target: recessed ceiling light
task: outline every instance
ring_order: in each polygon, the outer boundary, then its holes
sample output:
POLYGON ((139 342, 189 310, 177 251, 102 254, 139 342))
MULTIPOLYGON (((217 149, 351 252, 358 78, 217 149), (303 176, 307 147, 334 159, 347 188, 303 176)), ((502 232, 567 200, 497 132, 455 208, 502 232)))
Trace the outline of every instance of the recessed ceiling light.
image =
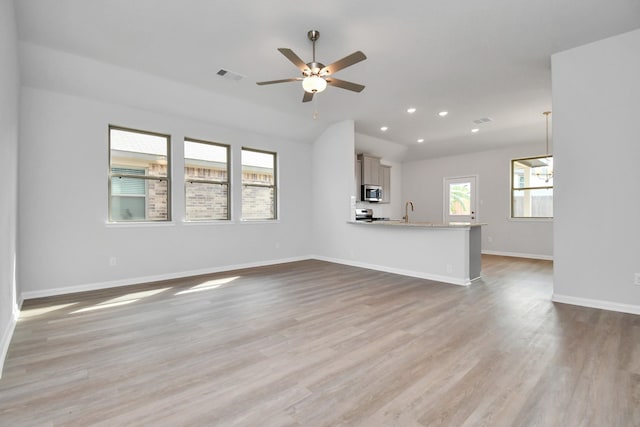
POLYGON ((388 130, 388 127, 387 126, 383 126, 379 129, 384 132, 388 130))
POLYGON ((472 133, 476 133, 480 131, 479 130, 478 128, 475 128, 471 130, 472 133))
POLYGON ((416 112, 416 108, 412 107, 410 108, 408 108, 407 111, 409 114, 412 114, 416 112))
POLYGON ((437 114, 441 117, 444 117, 448 115, 448 111, 442 111, 437 114))
POLYGON ((418 139, 417 138, 417 143, 423 143, 424 141, 424 139, 422 138, 418 139))

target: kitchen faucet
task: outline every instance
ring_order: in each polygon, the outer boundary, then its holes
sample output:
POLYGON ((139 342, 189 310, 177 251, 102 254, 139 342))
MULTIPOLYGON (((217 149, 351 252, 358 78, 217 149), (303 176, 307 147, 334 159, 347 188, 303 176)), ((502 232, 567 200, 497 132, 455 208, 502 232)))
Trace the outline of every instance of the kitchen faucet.
POLYGON ((405 215, 403 218, 404 222, 407 223, 409 219, 408 210, 409 205, 411 206, 411 210, 414 211, 414 205, 412 201, 407 201, 405 204, 405 215))

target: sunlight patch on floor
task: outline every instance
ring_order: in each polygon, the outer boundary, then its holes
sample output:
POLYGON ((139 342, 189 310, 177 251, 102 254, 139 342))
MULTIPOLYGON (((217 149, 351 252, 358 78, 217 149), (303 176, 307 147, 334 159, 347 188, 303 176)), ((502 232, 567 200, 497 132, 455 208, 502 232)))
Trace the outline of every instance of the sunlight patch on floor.
POLYGON ((92 306, 83 308, 72 312, 70 314, 80 313, 85 312, 108 308, 120 306, 129 304, 154 295, 158 294, 172 288, 168 288, 154 289, 146 291, 136 292, 124 295, 119 297, 113 298, 92 306))
POLYGON ((183 291, 178 292, 174 295, 179 295, 210 290, 218 288, 235 280, 241 276, 234 276, 232 277, 218 279, 207 281, 183 291))
POLYGON ((76 301, 72 303, 62 304, 44 307, 38 308, 28 309, 22 309, 20 312, 19 320, 23 320, 32 318, 48 313, 68 307, 78 304, 76 301))

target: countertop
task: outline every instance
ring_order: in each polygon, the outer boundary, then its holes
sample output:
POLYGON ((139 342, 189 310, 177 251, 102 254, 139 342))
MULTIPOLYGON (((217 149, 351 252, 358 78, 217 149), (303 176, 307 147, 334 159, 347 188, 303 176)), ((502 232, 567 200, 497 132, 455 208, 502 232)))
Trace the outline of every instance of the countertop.
POLYGON ((437 228, 454 228, 463 229, 482 226, 488 224, 484 223, 452 222, 442 223, 414 221, 404 222, 404 220, 385 220, 381 221, 375 221, 371 222, 361 221, 348 221, 348 223, 361 225, 375 227, 385 226, 398 227, 407 227, 430 228, 434 229, 437 228))

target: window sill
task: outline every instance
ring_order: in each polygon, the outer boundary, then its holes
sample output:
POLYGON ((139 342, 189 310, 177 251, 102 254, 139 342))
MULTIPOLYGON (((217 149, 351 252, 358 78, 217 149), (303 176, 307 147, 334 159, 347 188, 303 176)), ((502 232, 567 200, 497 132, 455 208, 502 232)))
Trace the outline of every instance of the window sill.
POLYGON ((203 225, 207 226, 211 225, 215 226, 224 225, 229 225, 234 224, 236 223, 232 220, 207 220, 193 221, 183 220, 180 225, 190 226, 194 226, 203 225))
POLYGON ((553 222, 554 218, 547 218, 549 217, 541 218, 536 218, 532 217, 532 218, 519 217, 515 218, 511 217, 510 219, 509 217, 509 221, 518 222, 553 222))
POLYGON ((171 221, 144 222, 137 222, 131 221, 133 222, 106 222, 105 224, 107 228, 132 228, 143 227, 141 228, 148 227, 171 227, 176 225, 175 222, 171 221))
POLYGON ((280 223, 280 219, 274 219, 270 220, 266 219, 255 219, 257 220, 249 219, 240 219, 240 223, 243 224, 265 224, 280 223))

